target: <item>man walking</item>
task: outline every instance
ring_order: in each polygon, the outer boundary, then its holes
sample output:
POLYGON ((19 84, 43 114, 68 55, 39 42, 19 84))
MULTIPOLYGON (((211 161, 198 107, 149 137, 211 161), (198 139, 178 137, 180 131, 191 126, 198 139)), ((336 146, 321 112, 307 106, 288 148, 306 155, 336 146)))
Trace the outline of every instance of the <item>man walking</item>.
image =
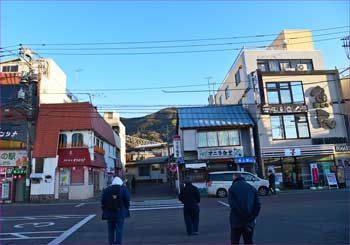
POLYGON ((191 176, 187 176, 185 179, 185 186, 181 191, 179 195, 179 199, 184 205, 184 206, 183 210, 187 233, 189 235, 198 235, 199 217, 200 207, 199 209, 200 198, 200 194, 198 189, 196 186, 192 185, 192 180, 191 176))
POLYGON ((269 170, 269 192, 271 192, 271 194, 276 195, 276 190, 275 179, 275 175, 272 170, 269 170))
POLYGON ((107 220, 108 230, 108 236, 109 244, 121 244, 122 240, 124 221, 125 218, 130 216, 129 210, 130 202, 130 195, 128 189, 123 185, 123 181, 119 177, 115 177, 112 182, 112 185, 108 186, 103 192, 101 201, 102 207, 103 212, 102 217, 103 220, 107 220))
POLYGON ((253 233, 256 221, 256 218, 259 214, 261 206, 257 190, 254 187, 247 183, 240 173, 233 173, 233 182, 229 190, 228 197, 228 201, 231 209, 230 214, 231 236, 231 244, 239 244, 240 238, 242 235, 245 244, 253 244, 253 233))

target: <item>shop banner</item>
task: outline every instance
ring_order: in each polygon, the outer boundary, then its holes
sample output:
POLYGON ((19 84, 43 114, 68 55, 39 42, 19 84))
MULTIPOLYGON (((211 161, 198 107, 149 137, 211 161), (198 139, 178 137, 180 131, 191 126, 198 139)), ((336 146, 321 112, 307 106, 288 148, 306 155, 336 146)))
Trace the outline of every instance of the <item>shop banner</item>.
POLYGON ((27 165, 27 155, 26 151, 14 150, 0 150, 0 166, 4 167, 5 166, 9 166, 7 167, 14 166, 22 166, 27 165))
POLYGON ((1 194, 1 198, 2 200, 6 200, 9 199, 9 195, 10 191, 9 192, 10 187, 10 183, 8 182, 4 182, 2 183, 1 194))
POLYGON ((314 184, 318 184, 319 182, 319 174, 317 166, 317 163, 311 163, 310 165, 311 173, 312 181, 314 184))
POLYGON ((0 140, 15 140, 23 142, 26 142, 27 138, 27 123, 24 121, 18 121, 14 122, 1 122, 0 133, 0 140))
POLYGON ((325 163, 323 163, 322 166, 324 174, 325 175, 328 173, 330 173, 331 167, 330 168, 331 164, 327 162, 325 163))

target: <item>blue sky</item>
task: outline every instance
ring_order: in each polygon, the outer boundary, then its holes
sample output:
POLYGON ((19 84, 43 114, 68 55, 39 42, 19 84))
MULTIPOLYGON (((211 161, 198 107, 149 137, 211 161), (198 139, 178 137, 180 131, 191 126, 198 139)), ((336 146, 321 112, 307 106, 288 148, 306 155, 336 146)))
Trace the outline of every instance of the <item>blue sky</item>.
MULTIPOLYGON (((201 2, 169 1, 162 2, 158 1, 124 2, 116 1, 1 1, 1 48, 18 44, 93 43, 191 39, 227 37, 278 33, 283 29, 317 29, 349 25, 349 1, 295 1, 291 2, 279 1, 250 1, 246 2, 234 1, 205 1, 201 2)), ((62 53, 77 52, 95 53, 146 52, 215 49, 224 47, 196 47, 171 49, 75 51, 46 51, 42 48, 73 48, 89 46, 44 46, 28 45, 42 56, 54 59, 67 75, 67 87, 71 90, 91 89, 93 94, 93 104, 98 105, 108 105, 122 113, 122 116, 131 117, 139 116, 156 110, 156 108, 118 108, 112 105, 162 105, 207 104, 208 92, 194 93, 163 93, 161 89, 151 90, 104 91, 99 93, 95 89, 143 88, 184 85, 201 85, 196 87, 180 88, 176 90, 207 89, 205 77, 212 77, 211 82, 221 83, 239 51, 234 50, 202 53, 134 55, 65 56, 45 53, 62 53), (78 68, 83 70, 77 73, 78 68)), ((340 39, 314 43, 316 49, 322 50, 326 68, 343 68, 349 65, 340 39)), ((112 47, 134 47, 195 44, 191 43, 178 42, 170 43, 126 44, 112 47)), ((203 44, 228 42, 228 40, 212 40, 199 42, 203 44)), ((349 35, 349 28, 327 32, 344 31, 344 34, 332 35, 333 37, 349 35)), ((256 38, 232 40, 236 41, 252 41, 256 38)), ((252 45, 269 45, 269 41, 252 45)), ((111 47, 96 44, 95 48, 111 47)), ((242 45, 231 45, 230 48, 240 48, 242 45)), ((80 95, 81 100, 88 100, 87 96, 80 95)), ((262 40, 271 40, 275 37, 266 37, 262 40)))

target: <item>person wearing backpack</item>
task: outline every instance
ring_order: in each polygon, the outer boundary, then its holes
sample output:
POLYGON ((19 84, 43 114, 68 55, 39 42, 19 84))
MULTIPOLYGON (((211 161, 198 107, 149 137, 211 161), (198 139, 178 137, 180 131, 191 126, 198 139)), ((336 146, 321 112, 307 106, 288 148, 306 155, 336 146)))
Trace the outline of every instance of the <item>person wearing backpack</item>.
POLYGON ((123 181, 118 177, 115 177, 112 182, 112 184, 103 190, 101 201, 102 211, 102 219, 107 220, 108 230, 108 238, 109 244, 121 244, 122 240, 124 221, 125 218, 130 216, 129 208, 130 206, 130 195, 128 189, 123 185, 123 181))
POLYGON ((261 203, 257 191, 254 187, 247 183, 240 173, 233 173, 233 183, 229 189, 228 196, 228 200, 230 207, 230 215, 231 237, 231 244, 239 244, 240 239, 242 235, 245 244, 253 244, 253 233, 256 222, 256 218, 258 217, 261 207, 261 203))

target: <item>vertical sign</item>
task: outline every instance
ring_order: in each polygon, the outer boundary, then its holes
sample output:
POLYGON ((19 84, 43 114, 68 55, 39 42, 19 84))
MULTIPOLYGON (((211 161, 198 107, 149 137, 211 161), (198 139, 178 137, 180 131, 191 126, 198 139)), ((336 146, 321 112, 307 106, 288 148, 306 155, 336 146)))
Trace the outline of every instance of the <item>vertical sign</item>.
POLYGON ((174 158, 180 158, 182 157, 181 148, 181 137, 179 135, 175 135, 174 137, 173 135, 173 140, 174 154, 174 158))
POLYGON ((317 163, 311 163, 310 166, 312 181, 313 184, 318 184, 319 180, 319 174, 318 170, 317 163))

